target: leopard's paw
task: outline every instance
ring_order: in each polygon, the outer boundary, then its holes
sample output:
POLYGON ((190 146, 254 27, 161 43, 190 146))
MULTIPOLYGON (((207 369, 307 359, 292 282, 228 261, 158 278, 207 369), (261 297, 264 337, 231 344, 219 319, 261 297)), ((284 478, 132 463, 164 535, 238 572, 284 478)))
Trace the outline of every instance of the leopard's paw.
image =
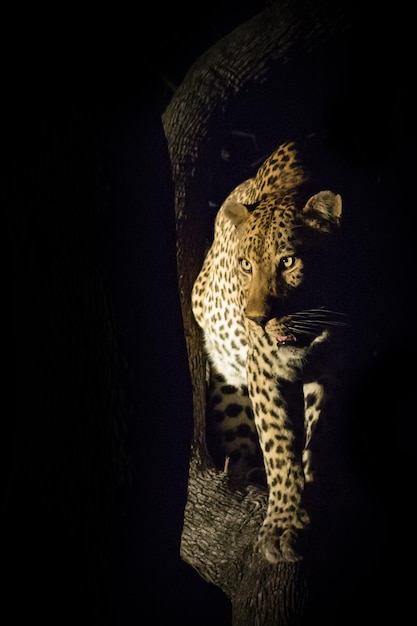
POLYGON ((302 560, 302 556, 298 554, 294 547, 297 540, 297 531, 293 528, 288 528, 284 529, 276 526, 272 526, 267 524, 262 527, 258 537, 257 546, 258 550, 262 553, 266 560, 272 564, 276 564, 280 562, 294 562, 302 560))

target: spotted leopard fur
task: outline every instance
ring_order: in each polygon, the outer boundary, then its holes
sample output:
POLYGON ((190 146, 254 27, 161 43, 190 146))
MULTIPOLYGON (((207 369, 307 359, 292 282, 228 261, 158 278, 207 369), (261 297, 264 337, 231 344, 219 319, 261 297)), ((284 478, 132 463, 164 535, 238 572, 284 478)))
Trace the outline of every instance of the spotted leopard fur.
POLYGON ((310 519, 302 499, 306 483, 313 481, 311 457, 311 441, 326 400, 327 361, 326 348, 331 342, 332 330, 339 323, 337 316, 326 309, 315 279, 321 275, 319 271, 314 274, 317 253, 326 247, 328 239, 338 228, 342 210, 341 196, 326 189, 313 192, 308 172, 302 164, 295 143, 284 143, 266 159, 255 176, 236 187, 226 199, 216 216, 214 238, 192 291, 192 307, 195 318, 202 329, 211 372, 208 414, 214 422, 214 431, 220 439, 220 447, 229 461, 229 471, 260 465, 257 443, 259 438, 269 495, 267 511, 256 545, 270 563, 301 559, 296 547, 299 531, 307 527, 310 519))

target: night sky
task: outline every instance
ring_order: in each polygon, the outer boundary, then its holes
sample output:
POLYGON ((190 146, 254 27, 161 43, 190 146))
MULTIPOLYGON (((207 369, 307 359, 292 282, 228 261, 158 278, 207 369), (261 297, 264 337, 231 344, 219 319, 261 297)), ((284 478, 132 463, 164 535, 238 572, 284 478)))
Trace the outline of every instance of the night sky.
MULTIPOLYGON (((186 493, 189 449, 192 430, 191 392, 176 283, 173 191, 161 116, 172 95, 171 84, 178 85, 191 65, 208 47, 264 7, 261 1, 245 3, 210 4, 210 9, 198 6, 182 8, 151 8, 149 15, 97 16, 79 14, 40 15, 8 16, 11 43, 3 57, 6 73, 4 129, 6 165, 5 197, 10 247, 10 297, 12 312, 14 377, 10 380, 15 414, 10 421, 4 409, 3 449, 6 460, 4 550, 12 623, 37 617, 45 624, 81 623, 126 626, 140 622, 230 625, 230 606, 220 590, 203 581, 178 555, 186 493)), ((391 65, 389 72, 376 71, 371 77, 379 97, 361 102, 373 127, 360 120, 361 131, 379 142, 369 162, 362 153, 366 173, 383 180, 367 219, 354 218, 349 227, 357 233, 354 269, 350 279, 353 294, 361 262, 374 282, 364 296, 370 304, 364 336, 377 318, 379 323, 368 342, 382 357, 364 383, 373 408, 365 412, 364 441, 374 432, 376 413, 382 428, 367 464, 378 463, 386 448, 393 445, 402 476, 409 473, 413 429, 409 424, 410 391, 391 393, 412 381, 410 371, 397 365, 411 354, 416 341, 408 295, 404 296, 411 260, 411 220, 408 216, 409 191, 404 181, 412 170, 397 153, 411 155, 408 138, 411 104, 402 73, 394 82, 395 71, 391 65), (402 225, 393 234, 392 212, 402 225), (387 148, 395 157, 380 156, 387 148)), ((363 86, 358 82, 346 102, 345 116, 362 100, 363 86)), ((359 197, 361 189, 350 189, 352 199, 359 197)), ((365 187, 366 199, 375 187, 365 187)), ((392 62, 388 52, 382 62, 392 62)))

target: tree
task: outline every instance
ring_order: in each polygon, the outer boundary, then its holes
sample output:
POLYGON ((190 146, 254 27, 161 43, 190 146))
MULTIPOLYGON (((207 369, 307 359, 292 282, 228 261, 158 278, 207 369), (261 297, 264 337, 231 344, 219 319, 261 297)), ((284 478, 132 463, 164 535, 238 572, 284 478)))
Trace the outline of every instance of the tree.
POLYGON ((362 507, 361 495, 355 495, 352 520, 333 530, 335 534, 346 532, 338 541, 317 547, 315 560, 271 566, 252 550, 266 507, 266 493, 260 488, 233 484, 227 475, 213 465, 205 440, 205 364, 201 334, 192 316, 190 298, 193 283, 199 271, 210 234, 215 211, 234 185, 252 175, 251 161, 261 160, 283 140, 301 137, 325 129, 331 136, 340 158, 337 177, 343 172, 348 184, 360 185, 365 198, 375 193, 374 182, 364 181, 371 168, 382 168, 377 155, 387 136, 380 137, 380 123, 388 109, 374 113, 382 89, 379 73, 367 74, 378 54, 384 62, 383 34, 369 41, 370 24, 364 8, 348 2, 303 2, 285 0, 267 4, 264 10, 220 40, 193 64, 164 112, 163 121, 168 144, 175 188, 178 282, 193 391, 194 433, 191 452, 187 502, 182 535, 181 556, 206 580, 220 587, 233 603, 233 625, 271 624, 288 625, 311 623, 340 623, 358 613, 349 604, 349 597, 369 599, 365 611, 375 612, 368 586, 371 574, 354 575, 348 554, 350 546, 361 544, 365 530, 378 513, 362 507), (359 517, 364 517, 362 530, 352 533, 345 531, 351 521, 354 526, 359 517), (360 156, 363 132, 370 150, 367 157, 360 156), (376 51, 366 56, 367 46, 376 44, 376 51), (337 558, 329 553, 343 542, 337 558), (344 615, 336 617, 338 609, 345 601, 344 615), (351 95, 361 92, 360 102, 351 95))

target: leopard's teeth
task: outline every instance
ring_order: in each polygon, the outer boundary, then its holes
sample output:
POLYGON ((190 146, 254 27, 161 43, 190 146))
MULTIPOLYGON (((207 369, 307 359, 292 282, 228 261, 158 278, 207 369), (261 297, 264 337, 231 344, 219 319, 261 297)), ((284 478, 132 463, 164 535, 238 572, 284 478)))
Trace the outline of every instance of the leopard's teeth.
POLYGON ((290 335, 282 335, 278 336, 275 338, 277 342, 281 345, 286 345, 287 343, 291 343, 296 342, 296 337, 292 334, 288 334, 290 335))

